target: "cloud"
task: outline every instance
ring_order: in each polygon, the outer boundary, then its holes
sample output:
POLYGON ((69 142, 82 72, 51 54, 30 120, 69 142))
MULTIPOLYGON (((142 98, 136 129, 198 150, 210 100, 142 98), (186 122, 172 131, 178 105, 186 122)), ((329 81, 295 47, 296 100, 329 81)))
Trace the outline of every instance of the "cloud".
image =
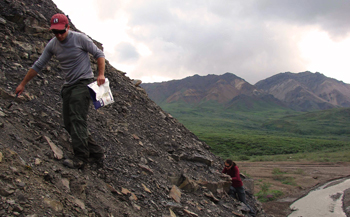
MULTIPOLYGON (((322 59, 331 59, 326 55, 333 55, 333 59, 342 52, 340 47, 336 53, 327 53, 325 45, 344 42, 349 35, 350 26, 350 1, 309 0, 305 1, 271 0, 192 1, 158 0, 92 0, 95 7, 93 13, 97 13, 100 22, 94 31, 102 33, 101 42, 107 46, 108 53, 107 57, 112 62, 121 64, 118 69, 126 71, 131 78, 153 77, 173 79, 178 79, 195 74, 205 75, 210 74, 222 74, 226 72, 231 72, 251 83, 259 81, 277 73, 286 71, 297 72, 305 71, 311 68, 327 75, 326 70, 314 60, 314 56, 307 56, 303 54, 315 54, 300 48, 300 44, 307 48, 307 44, 300 43, 313 32, 312 36, 318 38, 313 45, 317 50, 326 52, 322 59), (141 52, 140 46, 145 46, 147 53, 141 52), (98 29, 103 24, 109 28, 98 29), (114 43, 106 43, 107 40, 114 43)), ((328 69, 331 74, 332 63, 328 63, 328 69)))
POLYGON ((120 11, 121 10, 123 5, 123 1, 121 0, 93 0, 93 4, 95 9, 95 12, 97 12, 98 18, 102 20, 110 19, 114 19, 120 11))
MULTIPOLYGON (((199 4, 192 4, 173 5, 169 8, 155 9, 153 4, 133 6, 130 27, 128 34, 133 40, 147 44, 152 52, 151 56, 141 58, 132 74, 140 78, 141 72, 148 68, 149 73, 159 76, 166 75, 173 78, 182 78, 194 74, 204 75, 231 72, 251 82, 256 82, 260 79, 266 78, 266 73, 274 74, 278 72, 302 69, 304 63, 302 59, 296 57, 298 52, 294 42, 284 40, 293 34, 297 38, 302 36, 293 32, 302 30, 270 21, 268 26, 265 21, 249 17, 238 18, 235 11, 226 10, 224 14, 217 13, 223 8, 220 4, 213 5, 199 4), (162 17, 157 22, 153 22, 154 17, 162 17), (140 9, 144 13, 137 13, 140 9), (163 16, 166 11, 167 16, 163 16)), ((166 5, 170 7, 170 5, 162 2, 166 5)))
POLYGON ((116 46, 114 50, 115 51, 113 54, 109 54, 111 55, 113 60, 121 64, 136 64, 136 63, 140 57, 140 56, 136 49, 131 43, 127 42, 121 42, 116 46))
POLYGON ((348 22, 350 18, 350 3, 346 1, 311 0, 305 1, 273 0, 267 0, 263 1, 256 1, 252 11, 265 20, 267 19, 283 21, 293 24, 302 26, 309 25, 317 25, 324 31, 328 32, 333 38, 341 38, 347 36, 350 30, 350 23, 348 22))

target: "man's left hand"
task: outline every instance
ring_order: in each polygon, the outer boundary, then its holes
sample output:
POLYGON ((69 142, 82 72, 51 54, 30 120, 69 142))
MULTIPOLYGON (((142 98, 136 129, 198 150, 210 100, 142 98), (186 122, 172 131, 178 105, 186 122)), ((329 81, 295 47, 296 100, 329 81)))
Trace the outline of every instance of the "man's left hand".
POLYGON ((98 75, 97 80, 97 82, 98 86, 99 86, 105 83, 105 76, 103 75, 98 75))
POLYGON ((222 180, 227 181, 231 181, 231 177, 227 174, 221 174, 220 177, 222 180))

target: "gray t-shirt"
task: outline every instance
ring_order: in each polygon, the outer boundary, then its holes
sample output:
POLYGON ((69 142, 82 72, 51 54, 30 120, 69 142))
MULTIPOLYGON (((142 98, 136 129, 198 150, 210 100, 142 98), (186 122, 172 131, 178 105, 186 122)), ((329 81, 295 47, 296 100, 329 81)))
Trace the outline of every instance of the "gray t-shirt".
POLYGON ((94 76, 91 67, 89 55, 90 52, 96 60, 101 57, 105 57, 103 52, 84 34, 73 31, 69 31, 67 37, 61 42, 55 37, 49 41, 44 50, 44 51, 37 61, 33 64, 32 68, 37 72, 40 72, 54 54, 61 64, 62 69, 65 74, 65 85, 69 85, 73 84, 79 80, 93 78, 94 76))

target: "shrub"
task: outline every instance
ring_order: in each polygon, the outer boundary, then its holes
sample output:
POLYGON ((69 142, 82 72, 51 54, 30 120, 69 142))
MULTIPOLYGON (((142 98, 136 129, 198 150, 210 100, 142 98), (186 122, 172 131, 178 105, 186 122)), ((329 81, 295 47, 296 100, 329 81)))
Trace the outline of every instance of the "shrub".
POLYGON ((293 177, 284 176, 281 174, 277 174, 279 175, 274 175, 273 179, 279 181, 283 184, 285 184, 295 186, 297 185, 293 177))
POLYGON ((299 168, 300 169, 298 169, 293 173, 296 174, 300 174, 300 175, 304 174, 304 171, 303 170, 299 168))
POLYGON ((247 178, 252 178, 252 176, 251 175, 246 172, 248 171, 243 171, 242 169, 241 173, 247 178))
POLYGON ((277 175, 281 174, 285 174, 287 173, 282 171, 278 168, 274 168, 272 172, 272 174, 277 175))
POLYGON ((271 186, 271 185, 272 184, 268 183, 263 182, 261 185, 261 192, 266 193, 269 189, 271 186))
POLYGON ((285 184, 295 186, 297 185, 294 178, 292 177, 284 177, 284 181, 283 179, 282 184, 285 184))
POLYGON ((283 195, 283 192, 278 190, 270 190, 271 185, 272 184, 263 182, 261 185, 261 190, 256 194, 255 195, 261 203, 262 202, 266 202, 275 200, 283 195))
POLYGON ((237 158, 241 161, 249 161, 250 159, 250 157, 246 155, 241 155, 237 158))

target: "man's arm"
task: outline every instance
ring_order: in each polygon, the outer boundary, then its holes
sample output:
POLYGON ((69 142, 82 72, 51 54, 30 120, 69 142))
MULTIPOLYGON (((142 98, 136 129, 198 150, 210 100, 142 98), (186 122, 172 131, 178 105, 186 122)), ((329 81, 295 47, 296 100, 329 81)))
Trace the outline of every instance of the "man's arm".
POLYGON ((87 35, 83 34, 78 34, 77 37, 79 37, 81 45, 86 51, 93 55, 94 58, 97 59, 98 69, 98 73, 97 82, 98 86, 99 86, 105 83, 105 78, 104 74, 105 68, 105 58, 104 54, 93 42, 87 35))
POLYGON ((227 170, 225 166, 222 172, 222 173, 226 174, 227 172, 227 170))
POLYGON ((28 71, 26 75, 22 81, 18 86, 15 91, 16 94, 20 95, 24 90, 26 84, 39 73, 41 69, 46 65, 53 55, 52 48, 54 41, 55 40, 51 40, 46 46, 43 52, 39 58, 34 64, 28 71))
POLYGON ((238 174, 240 174, 239 170, 237 166, 235 166, 234 169, 234 177, 233 175, 232 180, 240 181, 240 175, 238 174))
POLYGON ((104 57, 100 57, 97 59, 98 69, 98 73, 97 82, 98 86, 99 86, 105 83, 105 78, 104 74, 105 68, 105 59, 104 57))
POLYGON ((33 78, 38 74, 34 69, 30 68, 26 75, 22 81, 18 86, 15 91, 16 94, 20 95, 24 90, 26 84, 33 78))

